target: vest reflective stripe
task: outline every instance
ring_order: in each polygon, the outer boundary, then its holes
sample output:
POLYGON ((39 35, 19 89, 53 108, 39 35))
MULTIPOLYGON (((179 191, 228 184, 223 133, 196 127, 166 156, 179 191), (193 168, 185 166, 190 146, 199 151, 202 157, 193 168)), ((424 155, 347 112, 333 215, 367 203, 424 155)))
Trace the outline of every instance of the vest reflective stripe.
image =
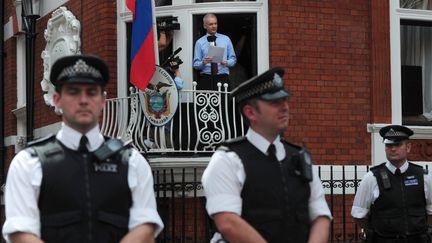
POLYGON ((377 180, 380 195, 371 207, 370 224, 376 234, 386 237, 413 235, 425 233, 427 225, 427 215, 425 207, 424 179, 423 168, 416 165, 410 164, 406 172, 400 176, 396 176, 388 170, 384 163, 371 169, 377 180), (381 173, 386 173, 388 177, 391 187, 385 186, 385 182, 381 173))
POLYGON ((256 229, 267 241, 272 242, 296 243, 307 242, 310 227, 308 207, 308 203, 310 192, 309 183, 305 182, 299 177, 295 175, 291 155, 299 150, 298 149, 285 143, 286 155, 285 160, 280 163, 276 161, 272 161, 249 142, 244 139, 242 142, 230 145, 230 149, 237 153, 241 159, 245 169, 246 178, 241 195, 243 200, 242 213, 242 217, 256 229))
POLYGON ((56 151, 59 147, 64 155, 64 160, 52 159, 48 156, 41 162, 43 176, 38 204, 41 213, 42 239, 46 242, 118 242, 128 232, 129 210, 132 204, 131 193, 127 182, 128 163, 121 160, 122 153, 117 154, 110 163, 116 164, 117 172, 95 170, 94 164, 99 162, 94 161, 91 153, 85 156, 64 146, 59 141, 55 140, 44 144, 35 146, 35 151, 39 154, 56 147, 56 151))

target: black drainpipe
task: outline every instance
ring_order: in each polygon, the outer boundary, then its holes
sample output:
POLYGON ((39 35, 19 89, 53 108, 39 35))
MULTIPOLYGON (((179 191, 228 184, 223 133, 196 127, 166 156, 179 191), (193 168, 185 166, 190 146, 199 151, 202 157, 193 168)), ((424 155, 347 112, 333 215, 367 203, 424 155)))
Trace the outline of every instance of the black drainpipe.
POLYGON ((0 12, 0 18, 1 22, 0 31, 0 186, 4 185, 5 179, 5 157, 6 150, 4 140, 4 131, 5 127, 4 120, 5 122, 4 109, 5 100, 4 97, 4 83, 5 85, 4 78, 4 25, 3 21, 4 17, 4 2, 6 1, 1 1, 0 12))

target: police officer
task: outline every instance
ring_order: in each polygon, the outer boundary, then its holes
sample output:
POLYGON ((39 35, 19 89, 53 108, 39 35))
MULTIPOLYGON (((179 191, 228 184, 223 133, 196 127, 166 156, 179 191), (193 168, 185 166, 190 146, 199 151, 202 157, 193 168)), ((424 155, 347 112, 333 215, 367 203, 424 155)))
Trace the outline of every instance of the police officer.
POLYGON ((105 87, 108 81, 108 67, 100 58, 88 55, 73 55, 60 58, 52 66, 50 78, 57 90, 53 97, 56 106, 61 109, 63 122, 60 131, 55 135, 36 141, 15 156, 10 166, 6 183, 5 202, 6 219, 2 232, 7 241, 18 242, 153 242, 158 233, 163 229, 163 224, 156 210, 151 169, 142 155, 132 148, 125 147, 121 140, 105 138, 100 131, 98 120, 105 103, 105 87))
POLYGON ((428 215, 432 214, 432 199, 431 178, 423 168, 407 161, 407 156, 411 150, 411 144, 408 138, 413 135, 413 131, 405 126, 395 125, 390 125, 380 129, 379 133, 383 138, 386 156, 388 161, 372 168, 363 178, 356 194, 351 212, 353 218, 356 223, 367 231, 367 242, 375 242, 379 243, 394 242, 414 243, 430 242, 427 236, 428 215))
POLYGON ((213 218, 218 232, 213 236, 212 243, 222 239, 229 242, 274 242, 279 243, 328 242, 331 214, 325 200, 324 193, 320 180, 315 171, 312 172, 311 160, 306 151, 300 147, 281 140, 280 134, 284 132, 288 125, 288 105, 287 101, 288 93, 284 88, 282 77, 284 73, 283 68, 275 67, 239 85, 232 93, 240 109, 250 126, 245 137, 241 137, 227 142, 214 153, 202 177, 202 181, 207 201, 206 207, 209 215, 213 218))

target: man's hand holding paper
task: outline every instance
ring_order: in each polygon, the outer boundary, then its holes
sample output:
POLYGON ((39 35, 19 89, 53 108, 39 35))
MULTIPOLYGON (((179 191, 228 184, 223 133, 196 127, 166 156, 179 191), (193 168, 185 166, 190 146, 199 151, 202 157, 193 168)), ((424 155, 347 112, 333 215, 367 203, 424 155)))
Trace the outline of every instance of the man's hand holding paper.
POLYGON ((209 46, 208 52, 208 56, 212 58, 212 63, 221 63, 223 61, 224 49, 226 48, 222 47, 214 46, 209 46))

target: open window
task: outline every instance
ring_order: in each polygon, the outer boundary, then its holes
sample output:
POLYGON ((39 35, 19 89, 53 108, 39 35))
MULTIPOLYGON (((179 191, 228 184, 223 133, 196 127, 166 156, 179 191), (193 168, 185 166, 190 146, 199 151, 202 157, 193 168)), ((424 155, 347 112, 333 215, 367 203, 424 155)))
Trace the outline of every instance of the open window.
MULTIPOLYGON (((221 13, 216 15, 218 20, 218 33, 226 35, 231 39, 237 58, 237 62, 235 66, 230 69, 230 86, 232 90, 234 88, 244 81, 256 75, 257 73, 257 28, 256 13, 221 13)), ((200 37, 206 34, 206 30, 203 27, 203 20, 204 14, 193 15, 193 46, 200 37)), ((198 72, 194 70, 194 80, 197 80, 198 72)))
POLYGON ((406 125, 432 125, 432 21, 406 20, 402 18, 400 22, 401 48, 401 62, 402 106, 402 122, 406 125))

